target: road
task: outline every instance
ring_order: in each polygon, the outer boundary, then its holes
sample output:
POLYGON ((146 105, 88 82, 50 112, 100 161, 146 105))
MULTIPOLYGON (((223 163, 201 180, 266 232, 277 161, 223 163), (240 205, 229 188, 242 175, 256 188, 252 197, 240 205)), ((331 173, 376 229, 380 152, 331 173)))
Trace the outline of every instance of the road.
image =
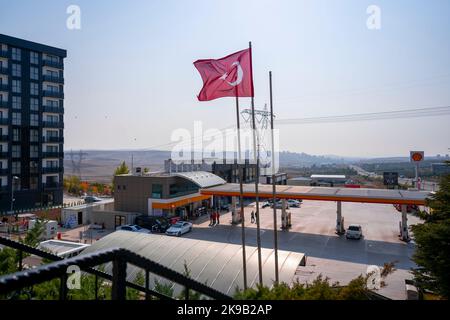
MULTIPOLYGON (((358 175, 373 178, 383 179, 383 176, 373 172, 369 172, 358 166, 354 165, 353 165, 348 166, 356 171, 357 171, 358 175)), ((435 182, 422 180, 421 183, 421 190, 428 191, 436 191, 439 189, 439 185, 435 182)), ((414 179, 408 178, 399 178, 399 183, 401 184, 413 186, 414 179)))

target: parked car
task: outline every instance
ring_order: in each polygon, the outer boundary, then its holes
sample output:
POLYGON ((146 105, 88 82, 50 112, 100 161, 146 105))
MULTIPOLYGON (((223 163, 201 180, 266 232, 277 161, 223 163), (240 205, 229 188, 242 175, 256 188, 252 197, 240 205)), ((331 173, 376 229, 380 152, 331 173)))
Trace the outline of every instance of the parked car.
POLYGON ((298 200, 293 199, 289 199, 287 202, 290 207, 299 208, 301 204, 302 203, 298 200))
POLYGON ((179 221, 173 225, 168 229, 167 228, 166 234, 169 235, 180 236, 191 231, 192 231, 193 224, 189 222, 183 221, 179 221))
POLYGON ((229 212, 230 210, 230 205, 228 204, 223 204, 220 206, 220 210, 223 211, 229 212))
POLYGON ((88 196, 84 197, 85 204, 86 203, 92 203, 101 201, 103 200, 99 198, 94 196, 88 196))
POLYGON ((272 204, 268 201, 264 202, 263 202, 261 207, 264 208, 272 206, 270 205, 272 204))
POLYGON ((351 226, 350 224, 346 232, 346 238, 349 239, 361 239, 362 235, 362 228, 360 225, 352 224, 351 226))
MULTIPOLYGON (((276 209, 282 209, 283 202, 280 200, 276 202, 275 205, 276 209)), ((289 204, 287 200, 286 202, 285 209, 289 209, 289 204)), ((274 205, 272 203, 271 207, 273 208, 274 205)))
POLYGON ((135 224, 143 228, 149 229, 153 232, 158 232, 162 233, 166 231, 170 226, 171 225, 169 221, 165 218, 163 217, 154 216, 142 215, 135 218, 135 224))
POLYGON ((150 230, 141 227, 137 225, 123 225, 117 227, 116 230, 128 231, 132 232, 145 233, 150 233, 150 230))

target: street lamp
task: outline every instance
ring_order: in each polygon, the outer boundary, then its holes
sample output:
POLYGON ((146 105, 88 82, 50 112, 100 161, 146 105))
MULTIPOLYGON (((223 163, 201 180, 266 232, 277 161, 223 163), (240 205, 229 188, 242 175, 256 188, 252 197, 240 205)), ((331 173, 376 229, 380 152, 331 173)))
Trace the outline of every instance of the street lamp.
POLYGON ((15 176, 12 177, 11 186, 11 214, 13 211, 15 198, 14 200, 14 182, 19 180, 19 177, 15 176))

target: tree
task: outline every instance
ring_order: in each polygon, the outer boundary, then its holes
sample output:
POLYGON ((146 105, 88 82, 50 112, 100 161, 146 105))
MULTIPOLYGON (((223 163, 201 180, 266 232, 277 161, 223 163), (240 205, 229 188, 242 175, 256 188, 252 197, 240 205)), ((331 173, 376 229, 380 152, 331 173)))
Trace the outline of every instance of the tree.
POLYGON ((124 160, 115 170, 113 180, 112 186, 112 190, 116 189, 115 188, 115 176, 124 174, 128 174, 130 172, 128 167, 125 162, 124 160))
POLYGON ((411 228, 416 242, 416 249, 412 259, 416 263, 418 267, 412 270, 417 284, 420 288, 430 290, 448 299, 450 296, 450 196, 450 175, 446 175, 441 178, 440 183, 440 189, 432 197, 427 200, 427 206, 431 209, 431 213, 426 217, 425 223, 412 226, 411 228))

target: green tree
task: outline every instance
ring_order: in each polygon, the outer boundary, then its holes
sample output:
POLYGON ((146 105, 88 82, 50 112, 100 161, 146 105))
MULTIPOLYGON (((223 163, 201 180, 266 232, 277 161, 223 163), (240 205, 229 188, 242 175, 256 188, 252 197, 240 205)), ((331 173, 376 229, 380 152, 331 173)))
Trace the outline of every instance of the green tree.
POLYGON ((413 270, 414 277, 419 287, 430 290, 448 299, 450 296, 450 196, 450 175, 446 175, 441 178, 440 183, 440 189, 432 197, 427 200, 427 205, 431 210, 424 223, 415 225, 411 227, 413 232, 416 244, 416 249, 412 260, 419 266, 413 270))
POLYGON ((119 166, 115 169, 114 174, 112 185, 112 190, 116 189, 115 188, 115 176, 124 174, 128 174, 130 171, 128 167, 125 162, 124 160, 119 166))

